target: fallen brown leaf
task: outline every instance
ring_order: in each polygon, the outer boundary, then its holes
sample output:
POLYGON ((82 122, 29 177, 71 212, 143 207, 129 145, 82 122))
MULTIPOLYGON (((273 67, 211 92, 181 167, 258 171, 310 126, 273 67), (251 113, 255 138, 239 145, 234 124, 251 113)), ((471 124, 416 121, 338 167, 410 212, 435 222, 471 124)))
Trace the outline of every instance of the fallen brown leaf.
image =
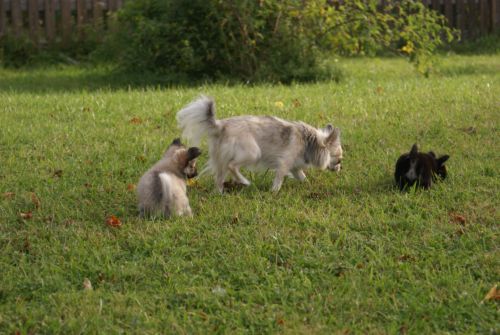
POLYGON ((469 127, 461 128, 459 129, 470 135, 476 134, 476 132, 477 132, 475 127, 471 126, 469 127))
POLYGON ((486 295, 482 301, 482 302, 490 300, 500 300, 500 291, 497 289, 497 285, 495 284, 489 291, 486 295))
POLYGON ((37 195, 33 192, 30 193, 32 203, 34 204, 37 209, 40 208, 41 203, 40 200, 37 195))
POLYGON ((465 216, 462 215, 457 213, 452 212, 449 214, 452 221, 452 222, 457 224, 464 225, 466 224, 466 220, 465 216))
POLYGON ((32 212, 30 211, 25 213, 21 212, 19 213, 21 214, 19 214, 22 219, 27 220, 31 219, 33 216, 32 212))
POLYGON ((232 225, 234 225, 238 223, 239 222, 239 218, 238 214, 235 214, 232 219, 231 222, 232 225))
POLYGON ((108 225, 112 227, 120 227, 122 224, 120 220, 115 216, 114 215, 110 215, 112 216, 108 217, 106 221, 107 225, 108 225))
POLYGON ((128 184, 127 186, 127 190, 130 191, 131 191, 135 190, 136 186, 135 184, 128 184))
POLYGON ((278 318, 280 319, 277 319, 277 324, 281 326, 284 326, 285 322, 282 318, 278 318))
POLYGON ((15 193, 13 192, 6 192, 2 194, 3 197, 7 199, 10 199, 14 197, 15 195, 15 193))
POLYGON ((136 117, 133 117, 130 121, 130 123, 135 124, 141 124, 143 122, 140 118, 136 117))

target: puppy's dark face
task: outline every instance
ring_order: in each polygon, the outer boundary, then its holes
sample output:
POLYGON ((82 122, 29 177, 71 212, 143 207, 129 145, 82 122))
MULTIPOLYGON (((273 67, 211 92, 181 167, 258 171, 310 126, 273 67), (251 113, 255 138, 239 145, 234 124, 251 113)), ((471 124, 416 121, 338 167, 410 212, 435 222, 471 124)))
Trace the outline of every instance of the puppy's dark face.
POLYGON ((422 153, 418 152, 418 146, 415 144, 409 153, 401 155, 396 164, 395 175, 395 179, 401 190, 402 189, 413 186, 415 183, 419 186, 428 189, 438 177, 445 179, 447 175, 447 171, 444 164, 449 158, 448 154, 437 158, 434 152, 422 153))
POLYGON ((201 152, 199 148, 195 147, 192 147, 187 150, 184 150, 183 154, 181 155, 183 156, 181 160, 182 160, 184 166, 183 169, 183 173, 188 179, 196 177, 197 175, 196 161, 197 157, 201 155, 201 152))

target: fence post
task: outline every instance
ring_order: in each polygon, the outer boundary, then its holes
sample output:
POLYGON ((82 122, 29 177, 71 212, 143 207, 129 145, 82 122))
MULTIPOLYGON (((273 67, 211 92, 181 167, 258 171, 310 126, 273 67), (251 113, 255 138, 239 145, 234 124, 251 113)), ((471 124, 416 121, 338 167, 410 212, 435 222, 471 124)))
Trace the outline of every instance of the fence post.
POLYGON ((38 45, 38 35, 39 21, 38 12, 39 14, 38 7, 38 1, 36 0, 29 0, 28 2, 29 34, 32 41, 37 45, 38 45))
POLYGON ((62 36, 63 44, 67 46, 69 42, 71 37, 72 29, 71 2, 69 0, 61 0, 61 20, 62 36))
POLYGON ((83 30, 86 17, 86 1, 84 0, 77 0, 77 29, 80 36, 81 38, 83 34, 83 30))
POLYGON ((6 22, 6 15, 5 10, 4 1, 0 0, 0 38, 5 34, 6 22))
POLYGON ((47 41, 50 43, 53 43, 55 38, 55 0, 44 0, 45 23, 45 29, 47 41))
POLYGON ((13 30, 14 32, 14 36, 18 37, 21 35, 22 29, 22 19, 21 4, 20 0, 12 0, 11 5, 11 15, 13 30))
POLYGON ((453 7, 452 0, 442 0, 444 1, 445 9, 445 15, 448 21, 449 26, 452 27, 454 26, 454 22, 453 7))
POLYGON ((432 9, 438 12, 440 12, 440 1, 438 0, 432 0, 432 9))
POLYGON ((103 13, 103 9, 102 0, 93 0, 92 7, 93 23, 95 28, 100 28, 102 25, 103 13))
POLYGON ((491 30, 493 33, 496 32, 497 26, 497 10, 499 7, 498 1, 499 3, 500 1, 500 0, 492 0, 491 3, 491 30))

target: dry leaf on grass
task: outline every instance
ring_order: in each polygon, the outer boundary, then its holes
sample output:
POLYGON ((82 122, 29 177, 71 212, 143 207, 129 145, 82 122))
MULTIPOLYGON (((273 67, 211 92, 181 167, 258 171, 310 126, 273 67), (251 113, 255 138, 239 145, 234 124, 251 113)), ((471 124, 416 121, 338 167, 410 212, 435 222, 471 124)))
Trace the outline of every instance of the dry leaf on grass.
POLYGON ((37 209, 40 208, 41 202, 37 195, 33 192, 31 192, 30 195, 32 203, 34 204, 37 209))
POLYGON ((191 179, 187 179, 186 183, 188 187, 189 186, 192 187, 192 186, 196 186, 197 184, 197 180, 193 178, 189 178, 191 179))
POLYGON ((465 216, 461 215, 462 214, 454 213, 453 212, 449 214, 451 219, 453 222, 461 225, 465 225, 466 224, 466 220, 465 216))
POLYGON ((111 216, 107 218, 106 222, 108 226, 115 227, 119 227, 123 224, 121 222, 116 216, 112 215, 111 216))
POLYGON ((131 191, 135 190, 136 186, 135 184, 128 184, 127 186, 127 190, 130 191, 131 191))
POLYGON ((22 219, 27 220, 31 219, 33 216, 32 212, 30 211, 25 213, 21 212, 19 213, 21 214, 19 214, 22 219))
POLYGON ((500 300, 500 292, 497 288, 497 287, 496 283, 489 291, 484 298, 481 303, 485 302, 483 301, 496 300, 500 300))
POLYGON ((92 290, 93 288, 91 282, 88 278, 85 278, 83 282, 83 289, 86 290, 92 290))
POLYGON ((137 117, 133 117, 130 121, 130 123, 135 124, 141 124, 143 122, 142 119, 141 119, 137 117))

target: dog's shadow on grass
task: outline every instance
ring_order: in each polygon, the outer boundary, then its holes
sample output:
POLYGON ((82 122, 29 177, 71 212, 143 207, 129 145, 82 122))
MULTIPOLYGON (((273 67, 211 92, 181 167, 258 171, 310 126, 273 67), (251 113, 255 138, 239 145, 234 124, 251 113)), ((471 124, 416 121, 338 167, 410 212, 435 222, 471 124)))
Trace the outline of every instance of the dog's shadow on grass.
POLYGON ((306 192, 303 192, 303 198, 311 200, 323 200, 330 199, 333 197, 353 197, 385 195, 398 192, 398 190, 391 178, 387 177, 388 178, 383 178, 376 181, 367 181, 354 186, 340 182, 334 185, 320 184, 315 184, 308 187, 306 192))

